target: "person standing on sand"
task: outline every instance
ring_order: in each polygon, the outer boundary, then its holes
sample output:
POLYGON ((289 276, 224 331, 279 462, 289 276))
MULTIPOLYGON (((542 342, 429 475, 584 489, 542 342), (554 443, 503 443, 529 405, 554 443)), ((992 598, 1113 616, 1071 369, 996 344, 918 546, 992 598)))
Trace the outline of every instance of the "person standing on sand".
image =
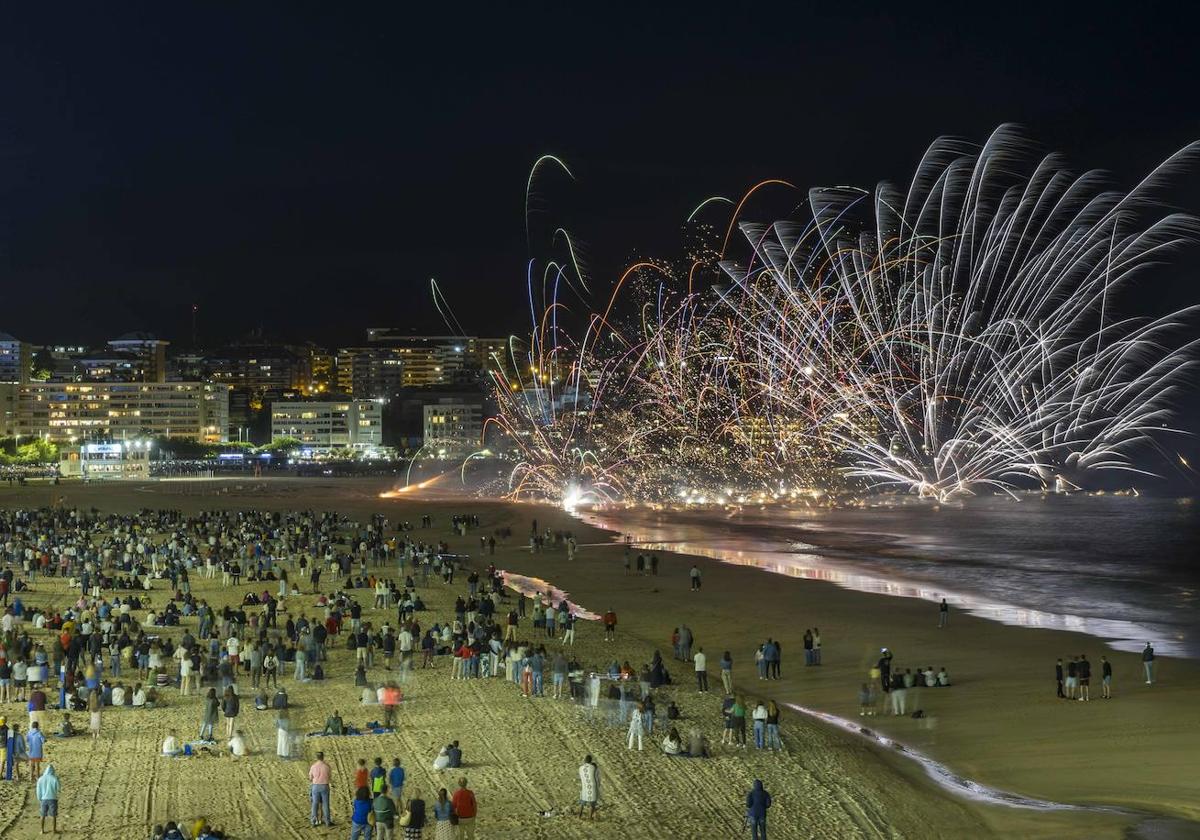
POLYGON ((324 752, 317 752, 316 760, 310 767, 308 775, 310 783, 310 800, 311 804, 310 821, 312 826, 316 827, 323 815, 324 824, 328 827, 332 825, 330 806, 330 781, 331 771, 329 766, 324 760, 324 752))
POLYGON ((805 658, 805 665, 809 666, 813 665, 813 638, 811 630, 806 628, 803 637, 803 643, 805 658))
POLYGON ((238 697, 231 686, 226 688, 222 702, 223 712, 226 722, 226 738, 232 737, 233 734, 235 721, 240 711, 240 701, 238 697))
POLYGON ((199 736, 201 740, 213 740, 215 727, 220 709, 220 701, 216 694, 216 688, 209 688, 203 704, 203 716, 199 736))
POLYGON ((636 738, 638 751, 642 751, 644 730, 643 717, 645 709, 643 702, 638 702, 630 713, 627 743, 627 750, 633 750, 634 742, 636 738))
POLYGON ((1150 642, 1147 642, 1142 654, 1142 660, 1146 679, 1144 684, 1151 685, 1154 681, 1154 669, 1155 655, 1154 650, 1150 642))
POLYGON ((1085 655, 1081 655, 1078 667, 1079 675, 1079 701, 1090 701, 1090 681, 1091 665, 1085 655))
POLYGON ((697 591, 701 589, 701 573, 697 565, 693 564, 690 571, 691 591, 697 591))
POLYGON ((615 640, 615 635, 617 623, 617 615, 611 607, 603 616, 603 620, 605 631, 605 641, 615 640))
POLYGON ((1102 695, 1103 699, 1111 699, 1112 667, 1106 656, 1101 656, 1102 678, 1102 695))
POLYGON ((886 693, 891 691, 891 662, 893 654, 886 648, 881 648, 881 656, 877 663, 876 670, 878 670, 882 691, 886 693))
POLYGON ((697 651, 693 658, 698 690, 701 693, 708 693, 708 678, 706 668, 706 657, 701 646, 697 651))
POLYGON ((719 664, 723 688, 726 695, 732 694, 732 659, 729 651, 725 651, 719 664))
POLYGON ((37 780, 36 785, 36 794, 39 802, 41 821, 41 833, 45 833, 45 820, 48 815, 52 821, 51 833, 57 834, 58 801, 60 796, 61 785, 52 764, 47 764, 45 770, 37 780))
POLYGON ((599 784, 600 780, 598 768, 590 754, 585 757, 583 764, 579 768, 578 773, 580 781, 579 815, 582 819, 584 807, 590 807, 590 818, 593 819, 599 798, 599 784))
POLYGON ((1058 657, 1055 668, 1057 689, 1056 697, 1060 699, 1065 699, 1066 696, 1064 692, 1064 669, 1062 659, 1058 657))
POLYGON ((756 749, 762 750, 765 746, 765 730, 767 715, 767 710, 765 705, 760 700, 757 704, 752 713, 754 741, 756 749))
POLYGON ((737 696, 730 711, 734 726, 733 727, 737 745, 742 748, 746 748, 746 710, 742 696, 737 696))
POLYGON ((25 737, 31 773, 31 781, 36 782, 41 774, 41 767, 44 756, 45 737, 40 728, 40 724, 35 721, 31 726, 30 730, 25 737))
POLYGON ((1076 657, 1072 657, 1067 667, 1067 676, 1066 685, 1067 699, 1072 700, 1076 699, 1076 689, 1078 678, 1078 663, 1076 657))
POLYGON ((945 598, 943 598, 939 606, 939 619, 938 628, 940 629, 948 625, 949 609, 948 604, 945 598))
POLYGON ((751 830, 752 840, 766 840, 766 823, 767 811, 773 802, 770 794, 765 790, 761 780, 756 779, 751 790, 746 797, 746 817, 751 830))
POLYGON ((478 806, 474 793, 467 785, 467 777, 459 777, 458 788, 451 798, 454 813, 458 821, 454 840, 474 840, 475 833, 474 829, 478 806))
POLYGON ((90 730, 95 741, 99 738, 101 726, 101 713, 102 703, 101 692, 98 690, 94 690, 89 693, 87 705, 90 721, 89 720, 90 730))

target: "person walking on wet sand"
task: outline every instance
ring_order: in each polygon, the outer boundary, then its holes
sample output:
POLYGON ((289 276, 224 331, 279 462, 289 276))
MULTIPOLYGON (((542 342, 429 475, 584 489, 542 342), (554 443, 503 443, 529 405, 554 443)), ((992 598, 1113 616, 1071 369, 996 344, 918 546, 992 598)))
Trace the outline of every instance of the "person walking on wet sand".
POLYGON ((1142 660, 1146 679, 1144 684, 1151 685, 1154 681, 1154 671, 1155 655, 1154 650, 1150 642, 1147 642, 1142 654, 1142 660))
POLYGON ((691 591, 697 591, 701 589, 701 573, 697 565, 693 564, 690 571, 691 591))
POLYGON ((948 603, 944 597, 941 601, 939 608, 939 619, 938 628, 943 628, 948 625, 949 610, 948 603))
POLYGON ((1064 667, 1061 657, 1056 662, 1055 670, 1056 676, 1057 692, 1056 697, 1060 699, 1065 699, 1066 695, 1064 691, 1064 667))
POLYGON ((1101 656, 1102 678, 1102 695, 1103 699, 1111 699, 1112 667, 1106 656, 1101 656))

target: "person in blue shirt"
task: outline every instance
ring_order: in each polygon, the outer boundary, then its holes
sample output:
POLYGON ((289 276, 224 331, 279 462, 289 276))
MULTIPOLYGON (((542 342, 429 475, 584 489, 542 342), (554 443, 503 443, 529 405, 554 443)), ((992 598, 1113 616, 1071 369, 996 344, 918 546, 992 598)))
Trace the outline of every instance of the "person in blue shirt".
POLYGON ((350 840, 371 840, 372 829, 369 823, 369 816, 372 811, 372 804, 370 792, 365 785, 357 789, 354 800, 351 821, 351 829, 350 840))
POLYGON ((405 771, 402 766, 399 758, 394 758, 392 767, 388 773, 388 782, 391 795, 397 802, 404 802, 401 798, 402 789, 405 782, 405 771))
POLYGON ((40 724, 36 721, 31 724, 31 728, 25 737, 31 771, 31 779, 37 779, 41 774, 41 766, 44 756, 45 737, 40 728, 40 724))

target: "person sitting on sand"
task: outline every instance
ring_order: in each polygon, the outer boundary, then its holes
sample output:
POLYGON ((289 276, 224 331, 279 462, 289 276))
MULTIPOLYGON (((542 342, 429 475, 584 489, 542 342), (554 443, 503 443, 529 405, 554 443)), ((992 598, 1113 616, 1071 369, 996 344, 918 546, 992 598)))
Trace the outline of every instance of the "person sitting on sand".
POLYGON ((174 730, 171 730, 163 741, 161 749, 161 754, 166 757, 174 757, 180 755, 183 751, 179 746, 174 730))
POLYGON ((334 714, 326 721, 322 734, 327 735, 335 735, 339 736, 345 734, 345 727, 339 712, 335 710, 334 714))
POLYGON ((449 760, 449 768, 458 768, 462 766, 462 752, 458 740, 454 740, 447 748, 447 753, 449 760))
POLYGON ((61 724, 59 732, 57 733, 58 737, 67 738, 77 734, 70 720, 70 715, 64 712, 63 720, 61 724))
POLYGON ((260 688, 256 694, 254 700, 254 706, 257 711, 266 710, 269 706, 269 702, 265 690, 260 688))
POLYGON ((942 666, 937 674, 936 680, 937 680, 936 684, 940 687, 946 687, 950 686, 950 679, 944 666, 942 666))
POLYGON ((433 770, 442 770, 447 769, 450 765, 450 759, 448 753, 449 746, 441 748, 433 763, 433 770))
POLYGON ((662 743, 662 750, 665 755, 672 756, 679 756, 682 751, 682 744, 679 734, 676 729, 672 726, 662 743))
POLYGON ((710 756, 707 739, 702 732, 699 727, 693 727, 689 733, 689 738, 688 749, 686 754, 692 757, 699 757, 706 758, 710 756))
POLYGON ((232 757, 245 757, 248 753, 242 730, 238 729, 228 743, 229 750, 232 757))

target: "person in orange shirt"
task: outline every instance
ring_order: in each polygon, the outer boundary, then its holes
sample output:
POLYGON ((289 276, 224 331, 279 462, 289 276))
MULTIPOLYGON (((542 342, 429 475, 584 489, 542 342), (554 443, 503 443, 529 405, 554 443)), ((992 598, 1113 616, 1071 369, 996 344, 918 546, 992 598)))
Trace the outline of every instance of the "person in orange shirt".
POLYGON ((354 786, 356 790, 361 787, 369 787, 369 772, 366 763, 366 759, 360 758, 358 761, 358 766, 355 772, 355 777, 354 786))
POLYGON ((456 840, 473 840, 475 819, 477 814, 477 803, 474 793, 467 786, 467 777, 461 777, 458 781, 458 787, 451 799, 453 811, 458 821, 456 836, 456 840))

